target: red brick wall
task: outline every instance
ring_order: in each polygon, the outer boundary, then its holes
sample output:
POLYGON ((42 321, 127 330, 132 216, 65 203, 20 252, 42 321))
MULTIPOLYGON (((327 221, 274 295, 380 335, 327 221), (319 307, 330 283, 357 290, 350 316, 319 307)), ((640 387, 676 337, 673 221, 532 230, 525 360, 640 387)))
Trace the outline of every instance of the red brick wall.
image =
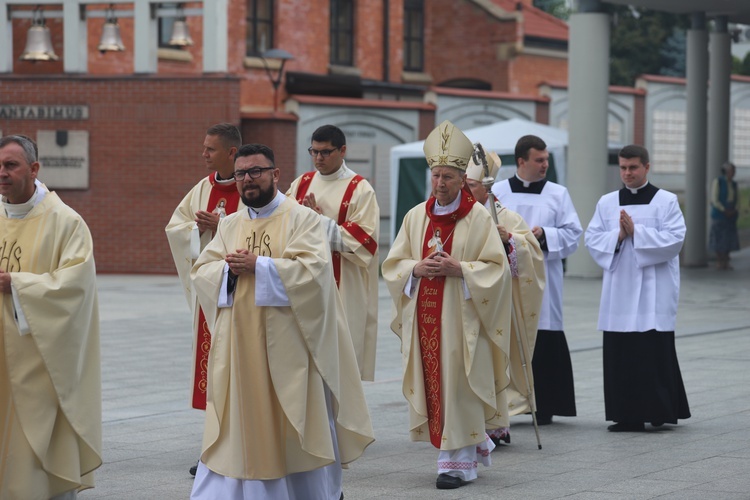
POLYGON ((275 163, 281 172, 278 188, 284 193, 296 177, 297 117, 293 115, 277 115, 275 116, 243 116, 241 128, 243 143, 258 143, 267 145, 274 150, 275 163))
POLYGON ((90 189, 86 190, 59 190, 58 195, 86 219, 94 238, 97 267, 100 272, 121 273, 173 273, 174 269, 164 230, 174 209, 190 188, 207 173, 201 154, 206 129, 219 121, 240 124, 238 79, 226 76, 174 78, 170 77, 21 77, 1 76, 2 104, 88 104, 90 118, 84 121, 0 120, 0 128, 4 134, 21 133, 36 138, 37 130, 89 130, 90 189))
POLYGON ((548 125, 550 121, 550 101, 548 100, 546 101, 540 100, 536 102, 535 111, 535 120, 537 123, 546 124, 548 125))
POLYGON ((436 126, 435 119, 435 110, 431 110, 427 111, 419 111, 419 140, 424 140, 429 134, 436 126))
POLYGON ((425 72, 430 73, 436 85, 454 79, 474 78, 492 83, 492 90, 499 91, 507 90, 505 63, 497 59, 498 44, 515 42, 517 25, 515 21, 499 21, 489 16, 486 11, 466 0, 434 0, 425 11, 425 72))
MULTIPOLYGON (((425 72, 433 75, 433 83, 440 84, 453 79, 473 78, 491 83, 493 91, 534 94, 540 81, 567 80, 567 61, 559 59, 520 55, 516 59, 501 60, 499 54, 509 55, 522 27, 514 21, 503 21, 490 17, 485 10, 467 0, 431 0, 425 11, 425 72)), ((328 74, 330 49, 330 0, 276 0, 275 5, 275 46, 289 51, 296 58, 286 63, 286 70, 328 74)), ((228 15, 228 71, 241 79, 240 102, 244 112, 270 111, 273 107, 273 89, 263 68, 245 68, 246 36, 246 0, 229 0, 228 15)), ((383 0, 359 0, 355 6, 354 64, 366 79, 382 80, 384 76, 383 0)), ((100 54, 97 50, 104 18, 88 18, 89 74, 133 74, 133 18, 123 18, 119 22, 126 52, 100 54)), ((400 82, 403 62, 403 0, 389 0, 389 36, 388 81, 400 82)), ((186 49, 193 57, 192 61, 184 62, 161 59, 158 63, 158 74, 202 75, 202 16, 187 17, 188 28, 195 44, 186 49)), ((17 61, 24 47, 30 20, 15 19, 14 24, 14 73, 33 74, 62 74, 64 63, 33 63, 17 61)), ((62 58, 62 19, 48 19, 56 52, 62 58)), ((104 10, 108 3, 88 5, 88 10, 104 10)), ((283 84, 279 90, 279 101, 286 99, 283 84)), ((200 7, 201 3, 187 2, 186 8, 200 7)), ((131 10, 131 5, 115 5, 117 9, 131 10)))
POLYGON ((355 3, 355 21, 354 65, 360 69, 362 78, 382 80, 383 76, 383 46, 383 11, 382 0, 362 0, 355 3))
POLYGON ((538 93, 538 88, 541 83, 552 81, 567 81, 568 77, 568 60, 566 59, 527 55, 521 54, 510 63, 510 74, 509 79, 511 86, 508 90, 511 92, 525 94, 534 94, 538 93))

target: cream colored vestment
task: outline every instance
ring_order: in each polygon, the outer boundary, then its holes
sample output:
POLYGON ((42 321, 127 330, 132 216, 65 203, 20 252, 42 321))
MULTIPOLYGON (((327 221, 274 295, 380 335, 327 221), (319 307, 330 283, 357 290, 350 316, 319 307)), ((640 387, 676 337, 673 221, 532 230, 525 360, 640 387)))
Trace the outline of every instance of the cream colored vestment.
MULTIPOLYGON (((485 430, 508 426, 507 402, 504 391, 509 385, 508 358, 510 338, 511 276, 507 259, 499 236, 486 209, 475 203, 468 215, 457 222, 454 230, 451 255, 461 262, 462 278, 446 277, 441 318, 441 402, 443 418, 442 450, 454 450, 485 441, 485 430), (465 299, 464 282, 471 298, 465 299)), ((410 416, 410 438, 415 441, 429 441, 426 394, 416 317, 417 293, 410 299, 403 291, 415 265, 422 259, 423 243, 429 223, 425 207, 426 203, 421 203, 407 213, 400 230, 382 267, 383 274, 394 302, 395 316, 390 328, 401 338, 403 369, 403 394, 409 402, 410 416)))
POLYGON ((101 391, 98 307, 92 241, 88 228, 80 216, 64 204, 55 193, 48 193, 23 219, 8 219, 0 208, 0 268, 11 273, 11 280, 30 330, 28 334, 20 335, 11 294, 0 294, 0 419, 0 499, 45 499, 72 490, 94 487, 93 471, 101 465, 101 391))
POLYGON ((274 479, 328 465, 335 460, 323 387, 328 386, 332 395, 341 463, 354 461, 374 439, 357 367, 356 359, 333 279, 328 248, 318 214, 287 198, 268 218, 251 219, 245 209, 225 218, 216 235, 201 255, 192 271, 195 289, 213 334, 209 363, 209 383, 202 460, 209 469, 224 476, 243 479, 274 479), (226 255, 244 247, 253 253, 272 258, 291 304, 287 307, 255 307, 255 274, 244 274, 238 278, 232 308, 217 308, 226 255))

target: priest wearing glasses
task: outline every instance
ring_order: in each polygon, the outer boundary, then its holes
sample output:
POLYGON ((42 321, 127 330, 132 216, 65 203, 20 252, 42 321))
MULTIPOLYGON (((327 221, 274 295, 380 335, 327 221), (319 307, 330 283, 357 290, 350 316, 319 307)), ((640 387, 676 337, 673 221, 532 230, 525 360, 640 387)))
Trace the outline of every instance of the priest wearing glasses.
POLYGON ((241 146, 236 154, 234 178, 245 208, 225 217, 193 268, 190 276, 214 339, 209 353, 207 399, 203 447, 191 498, 198 500, 228 500, 250 498, 303 498, 313 500, 338 500, 342 495, 342 466, 358 458, 374 438, 353 347, 334 282, 330 253, 318 214, 280 193, 277 188, 280 171, 275 165, 273 150, 259 143, 241 146))

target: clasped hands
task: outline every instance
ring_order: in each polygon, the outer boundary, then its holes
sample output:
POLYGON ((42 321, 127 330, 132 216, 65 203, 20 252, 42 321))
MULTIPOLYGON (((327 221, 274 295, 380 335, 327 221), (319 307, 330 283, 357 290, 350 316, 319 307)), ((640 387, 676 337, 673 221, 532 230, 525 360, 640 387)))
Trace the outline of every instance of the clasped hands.
POLYGON ((254 273, 255 271, 257 256, 246 249, 238 249, 237 253, 227 254, 224 261, 229 265, 229 269, 233 274, 238 276, 247 273, 254 273))
POLYGON ((322 214, 322 209, 318 205, 316 201, 315 195, 312 193, 308 193, 304 198, 302 204, 307 207, 312 209, 318 213, 318 214, 322 214))
POLYGON ((450 276, 459 277, 463 276, 460 262, 446 252, 434 252, 416 264, 412 272, 413 276, 419 278, 425 277, 429 278, 442 276, 446 277, 450 276))
POLYGON ((618 242, 620 243, 628 237, 633 237, 634 233, 634 224, 632 219, 624 209, 620 211, 619 231, 618 242))
POLYGON ((196 216, 195 221, 201 234, 208 230, 214 233, 216 232, 220 218, 219 214, 212 213, 207 211, 200 210, 195 213, 196 216))

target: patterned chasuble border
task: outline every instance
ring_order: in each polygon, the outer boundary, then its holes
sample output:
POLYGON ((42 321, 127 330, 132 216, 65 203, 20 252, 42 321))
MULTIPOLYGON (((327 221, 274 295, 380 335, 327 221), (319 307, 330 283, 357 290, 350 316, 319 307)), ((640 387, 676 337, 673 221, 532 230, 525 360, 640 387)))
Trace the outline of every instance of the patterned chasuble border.
MULTIPOLYGON (((194 372, 194 384, 192 394, 192 408, 206 410, 207 392, 207 371, 208 359, 211 343, 211 334, 202 309, 198 305, 198 327, 196 331, 196 350, 194 372)), ((215 174, 211 173, 208 178, 212 186, 207 204, 206 211, 211 212, 223 201, 226 215, 236 212, 239 205, 240 196, 235 183, 225 185, 216 183, 215 174)))
MULTIPOLYGON (((353 194, 358 184, 365 179, 359 175, 355 175, 348 185, 340 204, 337 224, 346 230, 369 251, 371 255, 374 255, 377 249, 377 242, 369 235, 357 224, 346 220, 346 218, 353 194)), ((299 204, 302 204, 311 184, 313 178, 317 172, 308 172, 302 176, 297 191, 295 198, 299 204)), ((332 260, 336 285, 340 288, 341 264, 341 256, 340 252, 334 251, 332 254, 332 260)))
MULTIPOLYGON (((420 278, 416 310, 428 415, 428 426, 431 442, 437 449, 441 448, 443 427, 442 414, 440 348, 442 307, 445 281, 446 277, 420 278)), ((441 234, 452 234, 458 221, 467 215, 476 200, 465 191, 461 191, 462 199, 459 208, 451 214, 437 216, 431 213, 436 201, 432 196, 426 204, 427 215, 432 221, 428 224, 423 240, 422 258, 426 258, 432 251, 429 244, 438 228, 441 234)), ((453 238, 447 238, 443 243, 443 252, 451 253, 453 238)))

